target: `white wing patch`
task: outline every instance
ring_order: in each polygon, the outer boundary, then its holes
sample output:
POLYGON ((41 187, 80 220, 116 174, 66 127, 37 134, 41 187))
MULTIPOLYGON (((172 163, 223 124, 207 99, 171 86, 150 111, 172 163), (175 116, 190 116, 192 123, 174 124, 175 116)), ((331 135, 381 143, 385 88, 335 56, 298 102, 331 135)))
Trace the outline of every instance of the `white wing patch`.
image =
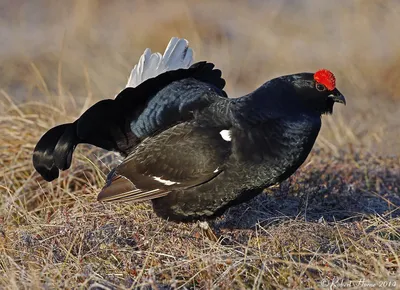
POLYGON ((231 134, 230 130, 222 130, 221 132, 220 130, 220 134, 223 139, 228 142, 232 141, 231 140, 231 134))
POLYGON ((164 184, 165 185, 169 186, 170 185, 179 184, 179 182, 176 182, 168 180, 163 179, 159 177, 153 177, 153 179, 159 182, 164 184))
POLYGON ((142 83, 148 79, 153 78, 167 71, 176 70, 182 68, 189 68, 194 61, 193 54, 193 50, 189 46, 187 39, 180 39, 176 37, 172 37, 163 55, 157 52, 153 54, 149 48, 146 49, 140 58, 138 63, 132 70, 126 87, 135 87, 142 83))

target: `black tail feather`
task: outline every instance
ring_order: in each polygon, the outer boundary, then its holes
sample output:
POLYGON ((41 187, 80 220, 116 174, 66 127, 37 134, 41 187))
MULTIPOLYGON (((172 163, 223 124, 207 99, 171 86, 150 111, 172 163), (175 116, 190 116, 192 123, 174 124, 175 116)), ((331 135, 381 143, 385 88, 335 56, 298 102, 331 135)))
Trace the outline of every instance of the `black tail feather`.
POLYGON ((71 164, 72 159, 72 155, 75 148, 79 141, 76 135, 76 128, 75 122, 69 126, 67 126, 64 132, 60 137, 54 149, 53 154, 54 162, 56 167, 61 170, 65 170, 69 168, 71 164))
POLYGON ((59 175, 59 170, 67 170, 71 165, 72 157, 75 147, 81 143, 87 143, 111 151, 117 151, 123 154, 127 154, 127 150, 139 141, 132 134, 128 132, 129 126, 120 108, 116 106, 114 100, 104 100, 97 103, 90 108, 75 122, 54 127, 44 134, 35 147, 33 155, 33 163, 36 170, 42 175, 45 180, 50 181, 56 179, 59 175))
MULTIPOLYGON (((64 146, 72 149, 72 151, 67 155, 72 156, 72 152, 74 147, 68 144, 74 144, 76 140, 65 138, 63 138, 65 132, 70 130, 75 125, 70 123, 57 126, 51 129, 44 134, 37 144, 34 150, 33 157, 33 164, 35 168, 42 176, 46 181, 51 181, 55 179, 59 176, 59 169, 55 162, 54 151, 58 143, 60 147, 64 146), (62 138, 62 142, 60 142, 61 138, 62 138)), ((69 161, 64 161, 65 166, 63 166, 68 168, 72 160, 69 157, 69 161)), ((63 161, 59 158, 58 162, 60 163, 63 161)))
POLYGON ((59 175, 59 170, 67 170, 71 165, 72 157, 75 147, 81 143, 87 143, 111 151, 117 151, 124 155, 128 154, 130 148, 139 142, 138 140, 129 129, 129 118, 124 115, 126 108, 122 108, 113 100, 102 100, 92 106, 78 119, 73 123, 61 125, 53 128, 44 134, 35 147, 33 155, 33 163, 36 170, 42 175, 45 180, 50 181, 56 179, 59 175))

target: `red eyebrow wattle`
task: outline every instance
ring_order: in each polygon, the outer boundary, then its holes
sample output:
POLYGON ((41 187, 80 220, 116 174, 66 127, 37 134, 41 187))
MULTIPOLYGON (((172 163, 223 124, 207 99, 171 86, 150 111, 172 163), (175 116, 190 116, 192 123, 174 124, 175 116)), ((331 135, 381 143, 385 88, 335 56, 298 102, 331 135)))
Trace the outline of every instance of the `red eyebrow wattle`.
POLYGON ((320 69, 322 70, 318 70, 314 75, 314 80, 319 83, 325 85, 325 87, 329 90, 333 90, 335 89, 336 81, 334 74, 328 70, 324 69, 320 69))

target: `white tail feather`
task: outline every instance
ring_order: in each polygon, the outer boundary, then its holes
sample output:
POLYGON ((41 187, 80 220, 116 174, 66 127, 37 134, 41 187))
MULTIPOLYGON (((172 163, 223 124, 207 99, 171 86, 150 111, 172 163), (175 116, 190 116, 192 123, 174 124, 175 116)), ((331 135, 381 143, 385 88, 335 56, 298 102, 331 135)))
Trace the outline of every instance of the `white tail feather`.
POLYGON ((167 71, 176 70, 182 68, 189 68, 193 62, 193 52, 189 45, 188 41, 185 39, 181 39, 174 37, 172 37, 163 55, 159 53, 152 53, 149 48, 146 49, 140 58, 138 63, 132 70, 126 87, 135 87, 142 83, 148 79, 155 77, 167 71))

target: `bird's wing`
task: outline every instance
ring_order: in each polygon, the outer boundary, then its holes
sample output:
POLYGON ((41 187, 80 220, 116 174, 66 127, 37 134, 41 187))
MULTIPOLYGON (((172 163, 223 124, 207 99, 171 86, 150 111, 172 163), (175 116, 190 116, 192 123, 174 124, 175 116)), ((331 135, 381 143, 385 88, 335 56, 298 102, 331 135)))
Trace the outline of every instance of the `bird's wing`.
POLYGON ((184 189, 208 182, 224 170, 224 164, 231 151, 231 144, 222 137, 219 128, 202 127, 193 122, 179 124, 153 137, 148 138, 138 145, 132 153, 117 167, 110 173, 107 184, 99 194, 98 201, 140 201, 152 199, 167 195, 170 191, 184 189))

